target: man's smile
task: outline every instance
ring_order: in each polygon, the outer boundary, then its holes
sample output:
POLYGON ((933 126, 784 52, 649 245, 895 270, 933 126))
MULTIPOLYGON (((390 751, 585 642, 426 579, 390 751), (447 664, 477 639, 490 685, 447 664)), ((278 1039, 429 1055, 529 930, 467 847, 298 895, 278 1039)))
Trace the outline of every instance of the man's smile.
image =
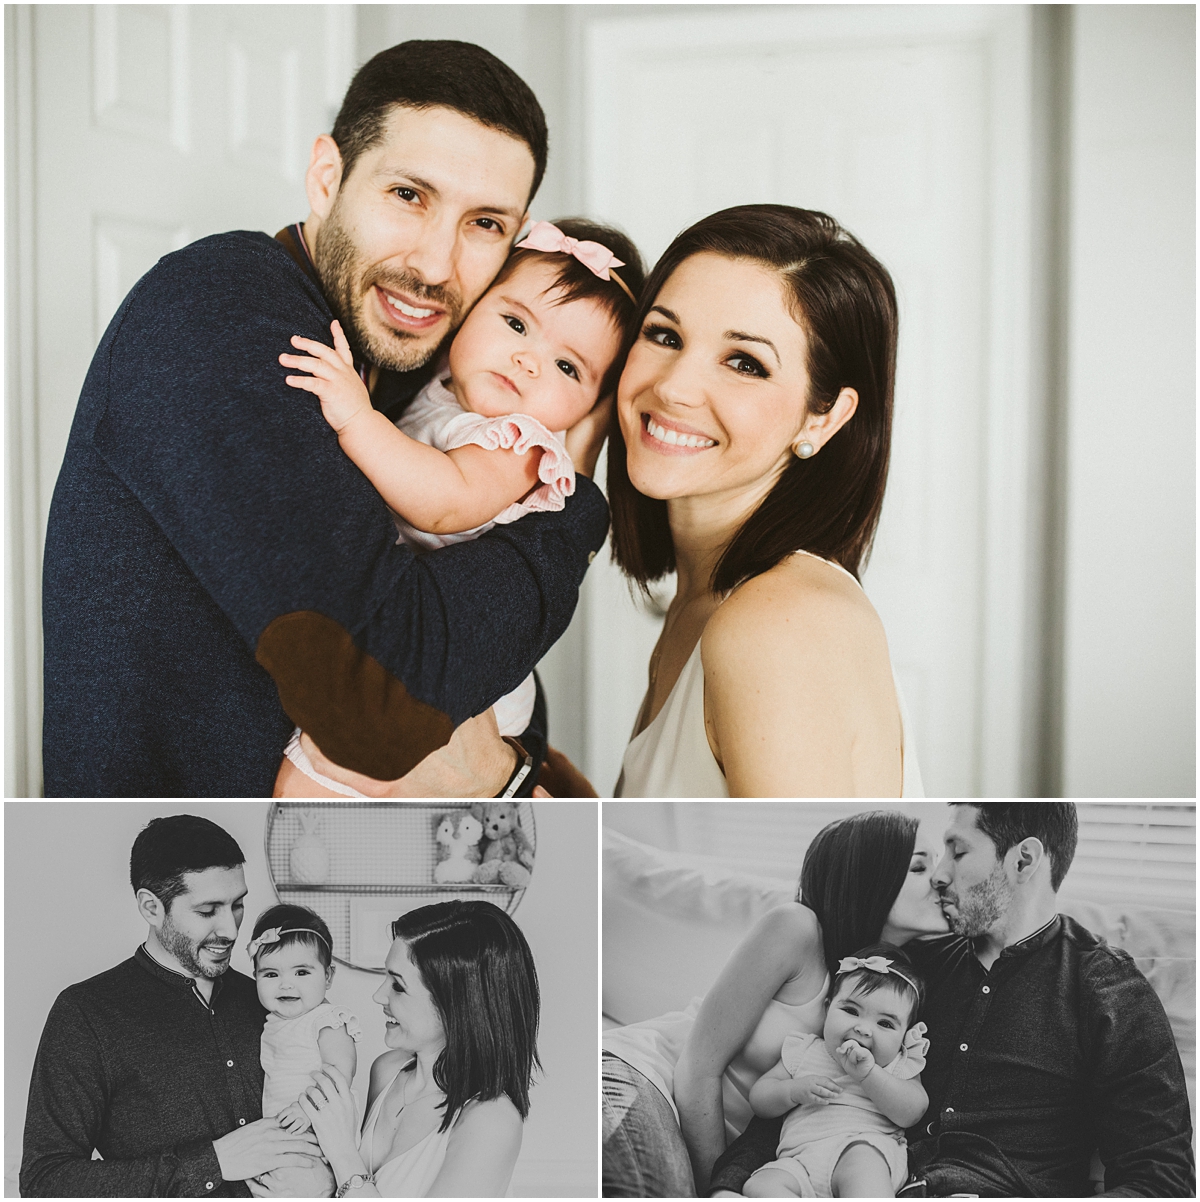
POLYGON ((446 315, 446 310, 441 307, 419 302, 414 298, 405 294, 394 292, 376 284, 373 288, 381 311, 389 324, 409 332, 425 332, 437 326, 446 315))

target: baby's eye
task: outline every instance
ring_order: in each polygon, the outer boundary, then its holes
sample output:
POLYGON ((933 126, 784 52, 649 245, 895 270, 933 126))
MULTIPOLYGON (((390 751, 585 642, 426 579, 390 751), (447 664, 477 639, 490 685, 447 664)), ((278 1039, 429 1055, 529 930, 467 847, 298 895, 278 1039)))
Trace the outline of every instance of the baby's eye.
POLYGON ((728 358, 727 363, 740 374, 762 378, 766 378, 769 374, 763 365, 755 358, 742 352, 738 352, 728 358))
POLYGON ((504 319, 513 330, 519 334, 524 335, 526 332, 525 324, 517 317, 510 315, 506 315, 504 319))
POLYGON ((579 373, 573 364, 569 360, 560 359, 555 362, 563 374, 574 380, 579 380, 579 373))
POLYGON ((648 340, 669 349, 681 349, 682 343, 677 332, 665 326, 657 325, 648 325, 643 329, 642 336, 648 340))
POLYGON ((305 969, 297 969, 297 976, 306 976, 311 975, 309 970, 305 969))

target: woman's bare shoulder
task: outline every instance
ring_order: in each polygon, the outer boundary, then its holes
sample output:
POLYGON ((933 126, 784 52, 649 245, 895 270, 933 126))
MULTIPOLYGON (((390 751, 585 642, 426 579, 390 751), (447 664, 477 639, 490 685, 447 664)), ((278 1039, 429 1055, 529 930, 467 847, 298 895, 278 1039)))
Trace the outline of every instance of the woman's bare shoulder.
POLYGON ((396 1075, 412 1057, 411 1053, 401 1049, 392 1049, 385 1052, 375 1059, 370 1069, 370 1085, 372 1089, 391 1077, 396 1075))
POLYGON ((716 665, 735 669, 740 664, 754 667, 782 656, 792 658, 862 656, 887 655, 887 646, 882 624, 871 602, 855 581, 837 568, 810 556, 794 555, 739 586, 715 612, 704 629, 702 654, 707 668, 716 665))
POLYGON ((786 946, 803 955, 820 948, 822 938, 819 922, 813 910, 798 902, 792 901, 779 905, 766 912, 753 927, 749 938, 760 938, 775 946, 786 946))
POLYGON ((494 1099, 470 1101, 465 1105, 455 1126, 455 1133, 475 1139, 486 1138, 502 1142, 520 1141, 523 1129, 523 1121, 516 1107, 507 1095, 503 1094, 494 1099))

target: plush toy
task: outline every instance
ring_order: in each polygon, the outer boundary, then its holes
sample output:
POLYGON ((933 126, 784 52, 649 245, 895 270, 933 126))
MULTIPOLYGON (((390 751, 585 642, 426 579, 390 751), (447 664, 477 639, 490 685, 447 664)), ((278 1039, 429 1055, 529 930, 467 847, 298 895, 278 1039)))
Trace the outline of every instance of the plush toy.
POLYGON ((533 861, 532 846, 520 825, 518 804, 509 802, 475 804, 471 810, 481 824, 484 837, 482 859, 472 878, 478 883, 489 884, 501 883, 512 888, 524 888, 529 883, 533 861))
POLYGON ((483 830, 480 820, 469 811, 444 814, 439 820, 436 832, 439 860, 434 869, 434 882, 441 884, 471 882, 481 858, 479 846, 483 830))

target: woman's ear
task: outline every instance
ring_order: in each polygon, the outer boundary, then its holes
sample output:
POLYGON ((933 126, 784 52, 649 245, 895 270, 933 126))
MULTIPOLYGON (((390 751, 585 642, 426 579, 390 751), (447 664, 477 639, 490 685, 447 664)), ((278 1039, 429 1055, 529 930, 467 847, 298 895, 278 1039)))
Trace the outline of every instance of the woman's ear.
POLYGON ((841 389, 833 405, 825 414, 809 414, 793 445, 793 453, 800 458, 808 458, 817 453, 850 419, 856 411, 859 399, 857 390, 846 387, 841 389))

